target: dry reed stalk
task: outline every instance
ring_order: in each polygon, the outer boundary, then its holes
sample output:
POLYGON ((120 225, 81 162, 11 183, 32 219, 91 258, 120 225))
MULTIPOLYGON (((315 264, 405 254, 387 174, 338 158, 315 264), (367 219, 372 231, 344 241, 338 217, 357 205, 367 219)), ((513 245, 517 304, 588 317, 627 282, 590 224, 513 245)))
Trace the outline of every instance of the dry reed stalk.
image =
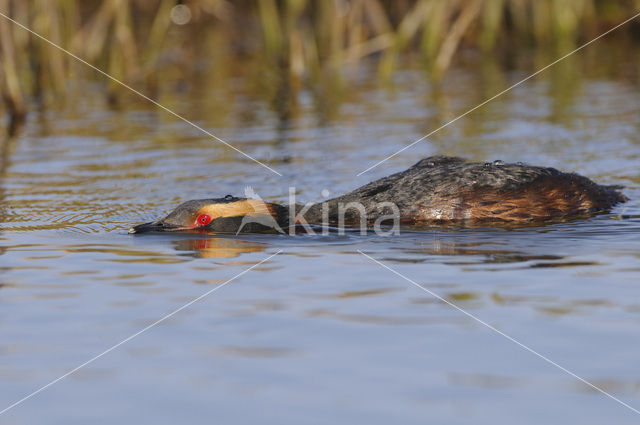
POLYGON ((484 0, 469 0, 464 7, 447 34, 441 46, 434 65, 434 73, 439 76, 448 68, 455 52, 459 44, 467 29, 480 12, 484 0))
MULTIPOLYGON (((3 18, 0 21, 0 54, 2 78, 2 93, 11 117, 11 127, 16 123, 22 121, 26 115, 26 106, 18 74, 17 64, 12 31, 12 23, 3 18)), ((0 0, 0 10, 5 11, 9 11, 9 4, 7 0, 0 0)))

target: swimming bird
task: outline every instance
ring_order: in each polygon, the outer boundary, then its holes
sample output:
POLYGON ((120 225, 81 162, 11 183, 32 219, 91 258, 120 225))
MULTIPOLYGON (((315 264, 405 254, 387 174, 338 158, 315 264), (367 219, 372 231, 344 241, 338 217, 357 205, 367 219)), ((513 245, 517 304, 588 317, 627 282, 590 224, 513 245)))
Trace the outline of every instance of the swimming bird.
POLYGON ((139 233, 153 231, 194 231, 244 233, 271 231, 277 226, 283 229, 300 223, 363 226, 394 220, 404 225, 434 225, 486 223, 509 224, 521 224, 598 213, 628 199, 619 192, 620 186, 601 186, 581 175, 559 171, 554 168, 525 165, 521 163, 489 162, 470 162, 458 157, 432 156, 421 160, 407 170, 376 180, 342 196, 311 205, 285 205, 265 202, 260 199, 240 198, 229 195, 223 198, 193 200, 185 202, 164 218, 132 227, 129 233, 139 233))

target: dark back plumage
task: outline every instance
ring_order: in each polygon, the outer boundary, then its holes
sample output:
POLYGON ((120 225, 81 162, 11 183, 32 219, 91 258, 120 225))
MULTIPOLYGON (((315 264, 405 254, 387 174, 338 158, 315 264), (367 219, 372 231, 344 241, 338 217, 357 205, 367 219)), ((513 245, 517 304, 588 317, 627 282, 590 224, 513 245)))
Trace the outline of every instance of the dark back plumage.
MULTIPOLYGON (((379 179, 342 196, 328 201, 330 222, 338 219, 338 205, 353 202, 363 204, 368 222, 390 213, 390 209, 380 205, 386 202, 394 202, 400 212, 401 223, 414 223, 497 220, 516 221, 537 220, 579 214, 591 213, 625 201, 626 197, 612 187, 598 185, 587 178, 573 173, 563 173, 553 168, 495 161, 490 163, 470 162, 457 157, 436 156, 422 159, 407 170, 379 179)), ((355 207, 345 214, 347 220, 358 221, 361 213, 355 207)), ((316 220, 321 211, 316 207, 310 213, 316 220)))

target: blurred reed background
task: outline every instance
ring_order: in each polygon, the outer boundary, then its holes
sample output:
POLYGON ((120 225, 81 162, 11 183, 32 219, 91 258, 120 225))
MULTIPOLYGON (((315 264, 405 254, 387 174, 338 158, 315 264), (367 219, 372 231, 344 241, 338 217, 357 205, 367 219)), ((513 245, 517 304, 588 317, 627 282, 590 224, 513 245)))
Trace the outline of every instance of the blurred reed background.
MULTIPOLYGON (((295 101, 295 93, 305 86, 315 92, 320 87, 338 87, 356 73, 363 61, 375 61, 380 79, 388 78, 403 61, 415 61, 435 80, 444 75, 461 49, 470 49, 506 58, 516 49, 541 47, 550 53, 550 61, 635 14, 640 7, 640 0, 334 0, 195 0, 180 2, 172 0, 0 0, 0 11, 156 100, 167 85, 183 80, 215 78, 221 74, 253 74, 276 98, 295 101)), ((109 88, 100 90, 116 106, 127 90, 108 80, 4 18, 0 17, 1 88, 6 110, 12 122, 21 121, 31 107, 68 101, 78 77, 99 80, 109 88)), ((618 34, 633 39, 640 31, 640 24, 633 22, 621 29, 618 34)))

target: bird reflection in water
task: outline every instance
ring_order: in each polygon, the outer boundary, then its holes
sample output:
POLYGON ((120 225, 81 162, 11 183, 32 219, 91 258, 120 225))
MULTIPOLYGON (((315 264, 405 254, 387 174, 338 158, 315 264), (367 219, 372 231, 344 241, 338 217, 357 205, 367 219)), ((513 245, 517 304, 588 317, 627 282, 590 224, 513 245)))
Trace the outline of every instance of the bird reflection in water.
POLYGON ((255 253, 264 251, 269 245, 264 243, 231 239, 231 238, 213 238, 182 239, 173 242, 174 248, 178 251, 183 252, 187 255, 199 258, 234 258, 246 253, 255 253))

